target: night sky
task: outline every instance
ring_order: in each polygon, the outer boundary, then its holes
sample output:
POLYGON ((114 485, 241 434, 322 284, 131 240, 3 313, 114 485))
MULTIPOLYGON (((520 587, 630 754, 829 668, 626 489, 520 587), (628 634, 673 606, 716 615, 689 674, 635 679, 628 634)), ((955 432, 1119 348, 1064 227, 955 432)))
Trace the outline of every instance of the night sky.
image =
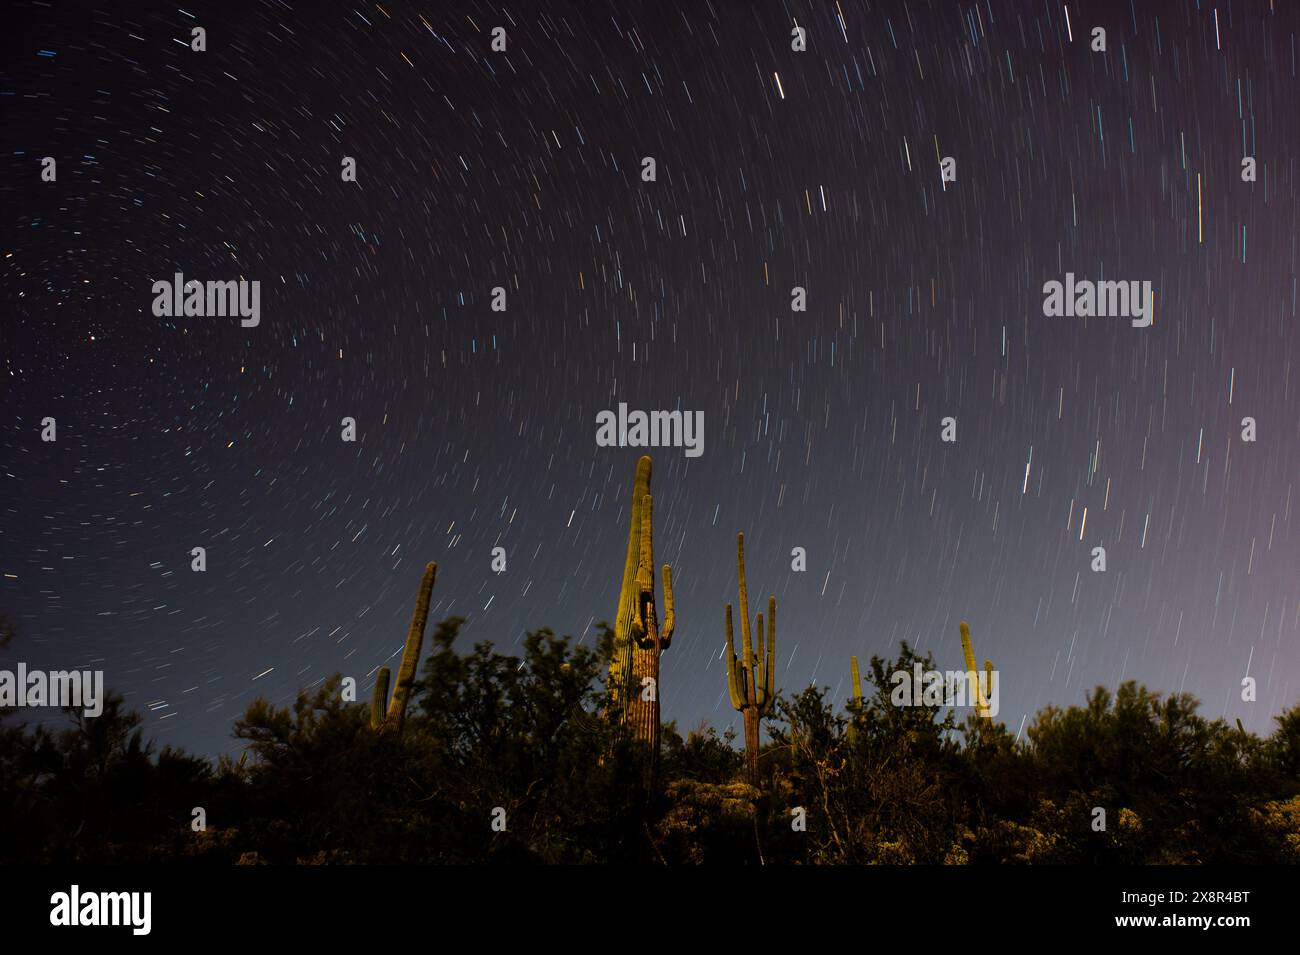
POLYGON ((704 455, 654 449, 656 560, 673 564, 678 625, 660 683, 665 719, 739 727, 725 689, 723 608, 736 600, 735 533, 744 530, 752 611, 770 591, 779 601, 777 685, 789 692, 815 682, 846 698, 850 655, 895 654, 902 639, 961 669, 960 619, 1002 674, 1000 719, 1017 732, 1025 715, 1128 678, 1202 699, 1202 711, 1262 731, 1300 696, 1300 335, 1297 316, 1300 5, 1292 3, 858 2, 271 3, 8 5, 0 63, 0 361, 0 609, 20 630, 0 666, 100 668, 160 741, 208 753, 235 750, 230 725, 259 694, 279 704, 337 671, 355 677, 366 700, 378 666, 397 664, 424 562, 440 563, 431 618, 468 617, 461 639, 517 652, 525 631, 546 626, 589 643, 617 606, 636 448, 597 448, 596 414, 614 408, 703 410, 704 455), (1155 325, 1135 329, 1127 318, 1044 317, 1043 283, 1075 277, 1152 282, 1155 325), (154 317, 151 284, 181 271, 187 279, 261 281, 260 326, 231 317, 154 317), (207 573, 190 571, 192 547, 207 547, 207 573), (1246 675, 1258 680, 1258 702, 1239 699, 1246 675), (1092 27, 1107 29, 1107 52, 1090 50, 1092 27), (955 158, 957 181, 941 182, 939 159, 955 158), (357 442, 340 440, 342 417, 356 418, 357 442), (207 29, 205 53, 189 48, 192 27, 207 29), (792 287, 807 289, 807 311, 791 311, 792 287), (1256 157, 1257 181, 1242 182, 1242 157, 1256 157), (57 419, 57 442, 41 441, 43 417, 57 419), (957 442, 940 441, 945 416, 957 419, 957 442), (790 570, 795 546, 807 548, 807 572, 790 570), (1090 571, 1095 546, 1106 547, 1107 572, 1090 571), (507 549, 507 572, 491 571, 494 546, 507 549), (807 29, 807 52, 790 49, 795 25, 807 29), (57 181, 40 180, 44 156, 57 159, 57 181), (343 157, 356 158, 357 182, 341 181, 343 157), (495 26, 506 28, 507 52, 490 50, 495 26), (657 182, 641 181, 645 156, 657 160, 657 182), (507 289, 506 312, 491 310, 494 286, 507 289), (1257 420, 1257 441, 1242 441, 1244 416, 1257 420))

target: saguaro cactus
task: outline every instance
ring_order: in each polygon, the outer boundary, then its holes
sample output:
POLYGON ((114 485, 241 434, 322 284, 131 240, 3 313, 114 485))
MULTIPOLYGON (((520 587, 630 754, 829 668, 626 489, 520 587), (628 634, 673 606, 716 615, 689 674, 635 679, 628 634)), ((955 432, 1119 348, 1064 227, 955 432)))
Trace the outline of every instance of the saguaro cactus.
POLYGON ((969 625, 963 620, 960 624, 961 638, 966 668, 977 716, 991 719, 991 712, 984 690, 991 696, 993 689, 994 672, 991 660, 985 660, 986 679, 985 688, 981 688, 978 677, 978 670, 971 640, 969 625))
POLYGON ((383 708, 382 699, 386 696, 390 673, 386 666, 377 673, 376 685, 371 706, 371 722, 374 727, 382 732, 401 732, 410 693, 416 678, 418 663, 428 616, 432 590, 436 579, 437 563, 429 562, 424 572, 416 605, 404 647, 396 684, 386 712, 383 708))
POLYGON ((632 682, 627 717, 635 739, 648 745, 654 755, 658 753, 661 727, 659 694, 661 653, 670 646, 675 624, 671 569, 666 563, 662 569, 665 615, 662 629, 658 623, 655 600, 653 564, 652 497, 647 493, 642 504, 641 559, 638 570, 639 610, 633 625, 632 682))
POLYGON ((630 691, 633 648, 633 624, 639 613, 639 593, 638 574, 641 556, 640 539, 642 526, 641 511, 644 498, 649 492, 652 464, 649 456, 642 456, 637 463, 631 500, 627 550, 615 622, 613 654, 610 666, 609 688, 611 717, 621 721, 624 717, 630 691))
POLYGON ((661 628, 658 619, 655 592, 653 542, 653 499, 650 493, 651 459, 644 455, 638 462, 634 486, 633 517, 629 533, 628 555, 615 630, 614 660, 611 664, 611 693, 620 721, 631 728, 634 739, 649 746, 654 759, 658 752, 660 739, 660 654, 670 646, 675 624, 671 567, 666 564, 661 568, 665 615, 661 628))
POLYGON ((770 713, 775 697, 773 686, 776 603, 774 596, 769 596, 766 643, 764 639, 764 619, 761 613, 757 615, 756 628, 758 640, 757 656, 754 652, 748 616, 748 599, 744 560, 744 538, 742 532, 738 537, 739 604, 742 634, 742 657, 736 658, 731 604, 727 604, 725 614, 729 694, 733 708, 742 713, 743 719, 749 778, 755 785, 758 780, 758 754, 760 738, 760 720, 770 713))
POLYGON ((851 712, 851 716, 847 731, 850 743, 856 742, 856 735, 854 724, 862 711, 863 703, 863 698, 858 660, 856 656, 851 656, 851 677, 853 706, 851 712))

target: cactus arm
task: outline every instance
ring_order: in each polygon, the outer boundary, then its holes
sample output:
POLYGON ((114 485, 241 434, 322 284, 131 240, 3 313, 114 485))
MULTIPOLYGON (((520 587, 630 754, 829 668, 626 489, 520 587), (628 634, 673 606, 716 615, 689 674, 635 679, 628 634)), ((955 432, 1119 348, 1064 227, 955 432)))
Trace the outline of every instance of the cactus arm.
POLYGON ((738 538, 739 611, 742 635, 742 663, 741 680, 746 701, 751 704, 755 701, 757 688, 754 679, 754 666, 753 647, 748 612, 748 604, 744 560, 744 538, 742 532, 738 538))
POLYGON ((985 689, 986 701, 991 700, 993 693, 993 689, 994 673, 993 666, 990 660, 985 659, 986 684, 985 689))
POLYGON ((376 674, 376 680, 372 696, 371 707, 371 727, 377 730, 381 728, 384 722, 390 686, 391 670, 387 667, 380 667, 376 674))
POLYGON ((976 667, 975 658, 971 641, 969 625, 964 620, 960 624, 961 639, 967 673, 976 672, 976 667))
POLYGON ((726 647, 726 658, 728 678, 728 689, 731 703, 734 709, 742 710, 745 704, 745 700, 741 682, 738 678, 738 662, 735 651, 734 642, 734 630, 732 616, 732 606, 727 603, 725 617, 727 642, 726 647))
POLYGON ((672 587, 672 578, 671 567, 665 563, 662 568, 662 575, 665 610, 665 616, 661 632, 661 643, 664 648, 669 647, 675 626, 674 598, 672 587))
POLYGON ((738 536, 739 611, 742 634, 742 645, 744 649, 744 662, 747 673, 752 665, 750 625, 749 621, 747 591, 744 560, 744 536, 741 532, 738 536))
POLYGON ((748 623, 742 623, 742 644, 741 669, 740 674, 745 696, 747 703, 752 704, 755 699, 756 688, 753 678, 753 654, 750 629, 748 623))
POLYGON ((641 518, 641 530, 639 536, 639 558, 635 582, 636 598, 632 620, 631 637, 638 646, 644 649, 649 647, 657 628, 652 618, 654 613, 653 540, 653 496, 647 492, 643 497, 640 510, 641 518))
POLYGON ((647 595, 652 597, 654 584, 653 573, 653 501, 652 496, 648 491, 644 496, 641 509, 640 551, 637 575, 637 584, 641 600, 638 604, 638 609, 644 606, 644 600, 647 595))
POLYGON ((775 655, 774 651, 776 635, 776 602, 774 596, 769 596, 767 627, 766 657, 763 668, 764 690, 764 705, 763 714, 769 712, 774 702, 773 679, 775 655))
POLYGON ((857 737, 856 722, 862 711, 862 695, 860 673, 857 656, 851 656, 850 664, 851 674, 852 693, 851 718, 847 728, 847 732, 850 744, 855 744, 857 737))
POLYGON ((971 641, 969 625, 963 620, 960 624, 961 638, 968 680, 971 686, 974 698, 974 705, 978 716, 987 716, 987 708, 978 683, 978 670, 971 641))
POLYGON ((400 733, 404 719, 408 699, 415 680, 429 609, 431 595, 437 572, 437 563, 430 562, 427 566, 423 577, 417 602, 404 647, 393 696, 388 708, 385 726, 391 726, 394 731, 400 733))

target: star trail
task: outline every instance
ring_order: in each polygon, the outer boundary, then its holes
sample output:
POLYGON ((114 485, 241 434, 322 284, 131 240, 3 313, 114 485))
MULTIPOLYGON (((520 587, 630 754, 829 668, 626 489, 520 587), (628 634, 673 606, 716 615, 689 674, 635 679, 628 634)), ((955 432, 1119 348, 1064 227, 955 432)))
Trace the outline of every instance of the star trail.
POLYGON ((673 564, 677 633, 661 664, 664 719, 740 727, 727 695, 722 608, 736 594, 735 538, 744 531, 750 588, 782 605, 777 684, 790 692, 816 682, 847 698, 850 656, 893 655, 902 639, 959 669, 961 619, 1002 674, 1000 718, 1014 731, 1041 706, 1080 703, 1090 687, 1134 678, 1261 732, 1300 694, 1300 418, 1297 317, 1300 8, 1290 3, 831 2, 300 4, 277 1, 186 6, 13 3, 3 44, 0 272, 0 609, 19 633, 1 657, 41 668, 100 668, 159 740, 210 754, 235 750, 230 725, 258 695, 280 704, 339 671, 367 698, 378 667, 396 665, 424 563, 440 564, 430 619, 466 616, 461 639, 518 651, 525 632, 545 626, 589 644, 617 605, 637 447, 597 440, 601 414, 628 408, 701 415, 702 454, 653 448, 657 559, 673 564), (182 286, 155 297, 174 277, 258 291, 258 322, 184 304, 182 286), (1150 289, 1150 323, 1078 304, 1072 288, 1083 282, 1150 289), (1050 310, 1046 285, 1069 277, 1070 294, 1050 310))

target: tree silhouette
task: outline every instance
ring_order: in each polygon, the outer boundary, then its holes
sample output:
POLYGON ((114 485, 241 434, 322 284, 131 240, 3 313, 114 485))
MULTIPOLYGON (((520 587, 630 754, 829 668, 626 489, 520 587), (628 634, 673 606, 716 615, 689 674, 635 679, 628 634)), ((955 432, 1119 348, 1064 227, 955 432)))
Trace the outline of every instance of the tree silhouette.
MULTIPOLYGON (((64 728, 18 724, 11 709, 0 724, 0 859, 10 862, 427 863, 1111 863, 1300 862, 1300 705, 1279 715, 1268 738, 1199 714, 1196 700, 1185 694, 1162 695, 1132 682, 1089 692, 1081 705, 1043 707, 1020 739, 999 722, 931 703, 903 707, 891 699, 896 674, 934 666, 904 642, 894 660, 873 657, 864 674, 867 692, 841 706, 816 685, 777 700, 756 786, 735 734, 700 725, 683 736, 672 722, 662 726, 657 782, 646 772, 649 755, 609 718, 608 679, 614 638, 603 624, 588 646, 540 629, 523 637, 516 656, 485 642, 462 648, 463 620, 452 617, 436 625, 401 735, 376 731, 364 704, 345 702, 339 675, 302 690, 288 707, 255 700, 233 727, 247 752, 213 762, 146 742, 141 718, 110 692, 99 718, 67 709, 64 728), (190 825, 197 807, 207 826, 190 825)), ((0 621, 0 645, 12 642, 12 628, 0 621)))

